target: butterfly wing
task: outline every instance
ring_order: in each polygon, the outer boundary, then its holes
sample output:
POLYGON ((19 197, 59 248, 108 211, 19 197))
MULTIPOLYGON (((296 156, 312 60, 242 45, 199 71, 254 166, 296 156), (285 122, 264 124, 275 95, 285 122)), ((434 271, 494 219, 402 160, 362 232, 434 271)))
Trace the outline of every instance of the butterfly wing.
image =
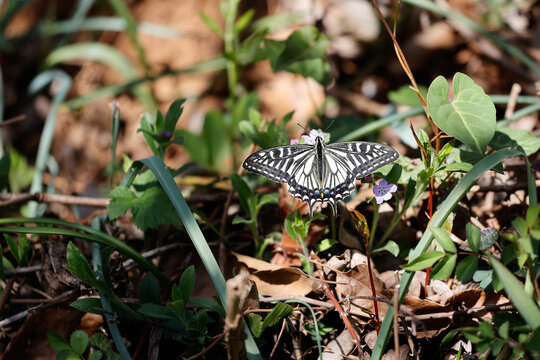
POLYGON ((343 164, 352 174, 357 179, 367 176, 379 168, 398 159, 399 153, 391 147, 386 145, 376 143, 364 142, 343 142, 339 143, 333 143, 326 146, 325 151, 327 158, 343 164))
POLYGON ((278 183, 287 183, 295 171, 305 163, 307 158, 313 154, 313 146, 300 144, 299 145, 281 146, 262 150, 252 154, 244 161, 243 166, 246 170, 262 175, 278 183))

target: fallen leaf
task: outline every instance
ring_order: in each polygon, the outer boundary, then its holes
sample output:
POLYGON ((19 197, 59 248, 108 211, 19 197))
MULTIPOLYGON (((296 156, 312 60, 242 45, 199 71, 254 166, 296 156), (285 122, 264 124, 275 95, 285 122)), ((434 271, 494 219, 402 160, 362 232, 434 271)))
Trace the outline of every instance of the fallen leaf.
MULTIPOLYGON (((297 268, 279 266, 247 256, 239 254, 233 252, 232 255, 237 258, 238 265, 247 267, 250 273, 250 279, 256 283, 259 294, 266 296, 303 296, 311 292, 315 281, 307 276, 304 272, 297 268)), ((241 270, 237 268, 237 273, 241 270)))

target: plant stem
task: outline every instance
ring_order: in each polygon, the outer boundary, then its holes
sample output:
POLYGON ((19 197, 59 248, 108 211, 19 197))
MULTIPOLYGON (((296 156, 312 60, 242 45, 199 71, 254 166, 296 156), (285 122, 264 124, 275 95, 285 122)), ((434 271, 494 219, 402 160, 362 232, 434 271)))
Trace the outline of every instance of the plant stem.
POLYGON ((372 225, 371 229, 370 234, 369 244, 366 245, 366 252, 369 253, 369 249, 370 249, 373 243, 378 221, 379 215, 379 204, 375 203, 374 208, 374 212, 372 225))
POLYGON ((224 44, 226 56, 226 68, 230 95, 230 99, 236 99, 236 88, 238 81, 238 72, 236 60, 234 52, 235 48, 235 42, 236 32, 234 26, 236 16, 239 2, 239 0, 229 0, 227 6, 227 11, 225 19, 224 44))

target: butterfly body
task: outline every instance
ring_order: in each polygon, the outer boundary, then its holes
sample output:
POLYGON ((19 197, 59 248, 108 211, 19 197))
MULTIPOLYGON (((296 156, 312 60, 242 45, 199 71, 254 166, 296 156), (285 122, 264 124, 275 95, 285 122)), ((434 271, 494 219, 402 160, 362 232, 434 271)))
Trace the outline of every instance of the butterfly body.
POLYGON ((315 136, 312 144, 302 144, 274 147, 254 153, 246 159, 243 165, 245 169, 264 176, 278 183, 287 183, 289 194, 309 204, 311 216, 313 205, 318 202, 329 202, 336 214, 336 203, 350 194, 355 189, 355 179, 364 177, 381 167, 396 160, 400 156, 393 148, 381 144, 365 142, 348 142, 325 144, 323 136, 319 135, 315 136))

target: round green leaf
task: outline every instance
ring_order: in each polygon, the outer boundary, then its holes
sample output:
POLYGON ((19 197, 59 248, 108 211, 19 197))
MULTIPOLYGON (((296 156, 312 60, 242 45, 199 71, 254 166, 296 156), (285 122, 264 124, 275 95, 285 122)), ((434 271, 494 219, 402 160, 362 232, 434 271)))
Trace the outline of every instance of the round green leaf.
POLYGON ((473 80, 464 74, 457 72, 453 79, 453 85, 454 99, 450 102, 448 98, 449 88, 448 84, 445 78, 441 76, 437 77, 432 83, 429 88, 427 97, 428 109, 435 124, 443 131, 469 146, 475 151, 483 153, 486 147, 494 136, 496 127, 496 111, 493 103, 480 86, 476 85, 473 80))
POLYGON ((81 356, 85 351, 88 345, 89 340, 88 336, 84 331, 80 330, 76 330, 71 334, 70 341, 71 348, 77 353, 81 356))
POLYGON ((447 256, 440 261, 433 269, 430 275, 430 279, 437 280, 444 280, 449 278, 453 271, 456 263, 457 258, 457 254, 452 254, 447 256))

